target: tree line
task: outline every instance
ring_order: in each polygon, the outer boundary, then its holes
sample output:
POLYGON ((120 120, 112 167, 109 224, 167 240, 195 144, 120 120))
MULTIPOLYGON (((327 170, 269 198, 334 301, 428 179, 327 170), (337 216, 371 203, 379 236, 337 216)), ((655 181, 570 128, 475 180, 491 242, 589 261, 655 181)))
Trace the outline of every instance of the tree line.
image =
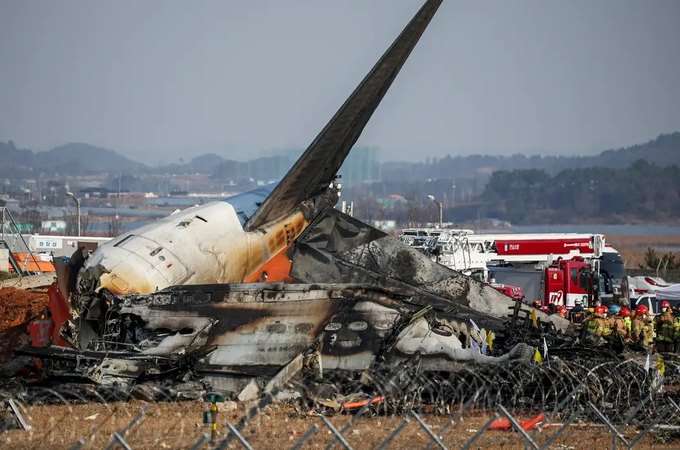
POLYGON ((536 169, 493 172, 484 190, 483 199, 488 209, 487 214, 518 224, 545 223, 575 223, 580 221, 610 223, 651 222, 675 221, 680 218, 680 169, 676 165, 660 167, 643 160, 637 160, 625 169, 595 167, 563 170, 554 175, 536 169))

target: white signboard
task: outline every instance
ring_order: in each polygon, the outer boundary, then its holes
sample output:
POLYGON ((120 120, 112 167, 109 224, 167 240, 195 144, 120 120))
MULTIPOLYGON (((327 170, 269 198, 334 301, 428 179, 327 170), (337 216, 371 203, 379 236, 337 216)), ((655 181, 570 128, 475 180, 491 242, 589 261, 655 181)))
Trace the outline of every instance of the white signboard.
POLYGON ((35 239, 36 246, 36 250, 40 250, 61 249, 62 247, 62 239, 57 239, 40 237, 35 239))

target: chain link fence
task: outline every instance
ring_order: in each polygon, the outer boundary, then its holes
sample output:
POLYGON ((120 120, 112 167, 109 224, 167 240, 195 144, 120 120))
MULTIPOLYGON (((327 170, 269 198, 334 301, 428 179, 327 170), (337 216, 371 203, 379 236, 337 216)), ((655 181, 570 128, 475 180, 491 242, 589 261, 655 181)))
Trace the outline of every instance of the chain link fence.
MULTIPOLYGON (((133 399, 129 390, 65 383, 3 390, 4 417, 0 445, 4 449, 46 448, 191 448, 195 449, 258 448, 298 449, 305 448, 465 448, 601 448, 680 447, 680 368, 676 359, 670 358, 660 367, 646 369, 639 361, 611 361, 593 364, 568 363, 554 356, 542 365, 518 364, 503 366, 464 366, 452 373, 420 373, 405 367, 383 367, 368 374, 334 373, 321 378, 310 375, 299 378, 284 390, 251 402, 220 401, 213 406, 200 398, 191 400, 160 386, 147 387, 145 400, 133 399)), ((215 395, 211 400, 223 400, 215 395)))

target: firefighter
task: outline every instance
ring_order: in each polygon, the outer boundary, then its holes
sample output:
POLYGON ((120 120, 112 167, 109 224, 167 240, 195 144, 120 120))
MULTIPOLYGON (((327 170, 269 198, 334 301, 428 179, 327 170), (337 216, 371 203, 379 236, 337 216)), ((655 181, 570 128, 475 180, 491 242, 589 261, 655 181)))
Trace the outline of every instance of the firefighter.
POLYGON ((674 352, 674 326, 676 322, 676 318, 672 313, 670 303, 665 299, 661 304, 661 313, 657 316, 655 328, 656 330, 656 348, 658 352, 666 353, 667 352, 674 352))
POLYGON ((632 338, 634 342, 638 343, 644 347, 649 348, 653 347, 654 333, 653 318, 650 317, 648 313, 648 308, 644 305, 639 305, 636 309, 634 318, 631 325, 632 331, 632 338))
POLYGON ((557 314, 564 318, 567 318, 568 312, 567 308, 564 306, 561 305, 557 307, 557 314))
POLYGON ((631 316, 630 318, 631 313, 630 309, 626 307, 622 307, 619 313, 620 317, 624 318, 625 325, 628 331, 628 336, 630 341, 631 331, 631 316))
POLYGON ((533 308, 535 308, 537 310, 541 310, 542 306, 542 303, 540 299, 535 299, 533 303, 533 308))
POLYGON ((576 325, 580 325, 585 322, 586 318, 586 311, 583 307, 583 304, 581 300, 576 300, 575 305, 569 312, 568 317, 571 323, 576 325))
POLYGON ((605 311, 603 306, 599 306, 594 309, 593 317, 588 321, 586 327, 587 331, 590 335, 599 336, 608 336, 611 332, 606 321, 604 317, 605 311))
POLYGON ((676 321, 674 325, 674 352, 680 354, 680 306, 679 306, 675 308, 674 307, 675 317, 676 317, 676 321))
POLYGON ((612 305, 609 309, 611 315, 608 320, 608 323, 612 332, 621 337, 621 339, 626 343, 629 339, 629 330, 626 324, 624 317, 621 316, 621 310, 620 306, 616 305, 612 305))

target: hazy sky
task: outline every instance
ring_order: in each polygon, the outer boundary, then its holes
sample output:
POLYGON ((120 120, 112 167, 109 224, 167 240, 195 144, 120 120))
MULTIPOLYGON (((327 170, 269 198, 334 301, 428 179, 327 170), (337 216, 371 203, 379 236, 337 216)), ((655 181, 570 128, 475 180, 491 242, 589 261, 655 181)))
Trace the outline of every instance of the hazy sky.
MULTIPOLYGON (((155 164, 164 159, 176 160, 184 149, 187 157, 209 151, 241 160, 274 149, 307 146, 423 2, 416 0, 306 0, 194 1, 0 0, 0 140, 14 140, 18 146, 44 150, 68 142, 86 142, 114 149, 136 159, 155 164)), ((554 154, 587 153, 646 141, 661 133, 680 130, 680 0, 465 1, 446 0, 362 135, 359 144, 381 147, 381 158, 419 160, 428 155, 484 153, 507 154, 518 152, 554 154)))

